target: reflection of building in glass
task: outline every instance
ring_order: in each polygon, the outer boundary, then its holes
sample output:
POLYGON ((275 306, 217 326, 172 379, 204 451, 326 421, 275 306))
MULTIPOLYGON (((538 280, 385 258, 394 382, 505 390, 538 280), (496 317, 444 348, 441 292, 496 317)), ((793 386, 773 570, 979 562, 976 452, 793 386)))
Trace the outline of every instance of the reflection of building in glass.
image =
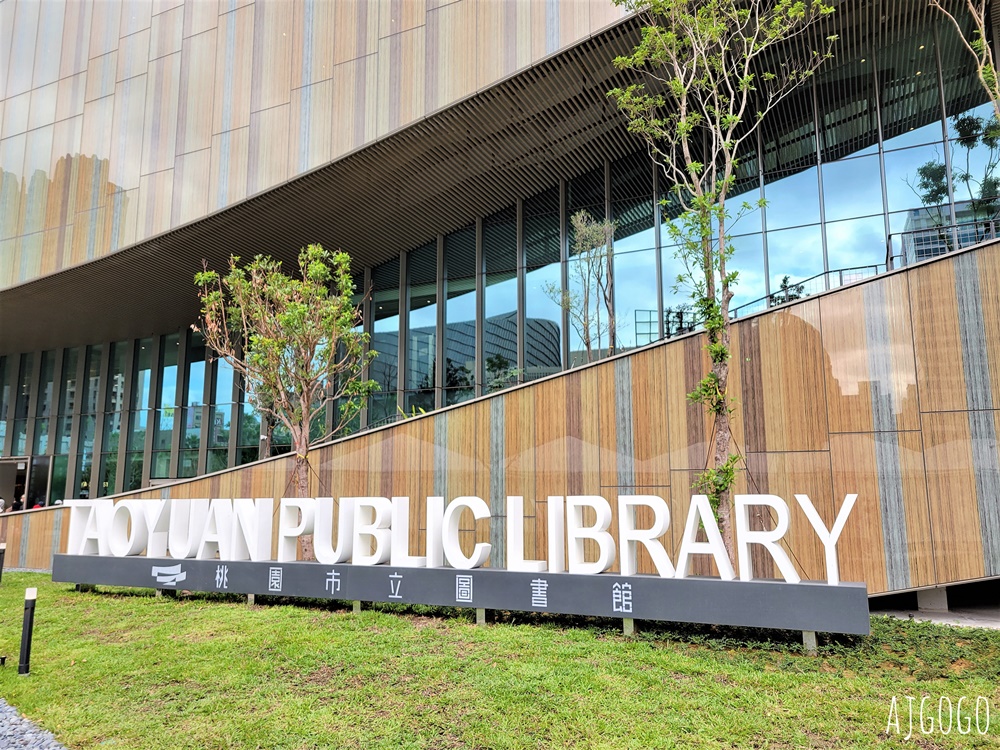
POLYGON ((910 211, 901 238, 903 260, 908 263, 922 260, 974 245, 997 236, 997 218, 993 216, 985 218, 967 202, 955 205, 956 224, 950 224, 950 217, 942 216, 939 210, 915 209, 910 211))
MULTIPOLYGON (((92 1, 52 6, 68 31, 59 35, 37 13, 14 13, 15 33, 53 54, 14 56, 0 86, 4 120, 0 154, 0 454, 50 459, 48 499, 115 492, 235 466, 258 458, 262 427, 234 373, 213 359, 189 327, 198 311, 191 279, 204 260, 219 268, 230 255, 268 252, 289 261, 304 242, 348 250, 376 358, 370 374, 382 386, 351 429, 371 427, 417 408, 431 410, 564 370, 580 361, 580 338, 546 288, 562 290, 574 277, 569 218, 576 210, 614 220, 614 307, 618 340, 595 342, 598 354, 627 350, 690 327, 688 291, 678 290, 669 187, 604 95, 621 77, 610 61, 637 41, 640 24, 609 3, 559 4, 460 0, 383 23, 377 45, 364 33, 332 33, 362 22, 337 3, 318 3, 315 21, 279 43, 295 20, 272 18, 256 5, 203 14, 199 0, 184 0, 182 9, 126 2, 85 26, 75 15, 92 1), (457 23, 461 13, 478 14, 479 26, 457 23), (174 34, 143 34, 177 20, 174 34)), ((733 268, 741 274, 733 307, 809 295, 880 272, 900 253, 914 260, 983 239, 982 205, 969 215, 969 189, 982 204, 991 146, 962 129, 991 111, 956 32, 918 0, 899 0, 886 18, 877 3, 844 0, 824 31, 840 34, 834 59, 766 119, 754 149, 741 161, 733 203, 768 201, 733 225, 733 268), (934 166, 957 154, 951 174, 934 166), (954 235, 934 228, 957 223, 954 235)), ((33 0, 4 0, 18 10, 33 0)))

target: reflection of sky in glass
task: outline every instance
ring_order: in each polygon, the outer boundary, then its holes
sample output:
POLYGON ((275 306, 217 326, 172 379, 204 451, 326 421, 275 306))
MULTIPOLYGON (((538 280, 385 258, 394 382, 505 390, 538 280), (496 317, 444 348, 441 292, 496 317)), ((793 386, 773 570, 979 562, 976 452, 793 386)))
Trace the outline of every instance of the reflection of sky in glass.
POLYGON ((822 244, 820 226, 813 225, 805 227, 784 230, 768 233, 769 268, 772 293, 780 288, 783 277, 788 274, 790 282, 801 281, 823 272, 822 244))
POLYGON ((619 347, 629 348, 636 346, 636 310, 657 310, 656 269, 655 249, 628 253, 619 253, 616 249, 614 269, 615 279, 616 333, 619 347))
POLYGON ((767 214, 766 218, 768 230, 810 224, 819 220, 818 170, 814 167, 789 176, 765 183, 765 198, 767 202, 767 214))
POLYGON ((865 266, 885 264, 886 242, 883 215, 879 215, 872 217, 828 223, 826 228, 829 263, 831 270, 835 270, 865 266))
POLYGON ((927 162, 939 163, 943 162, 942 146, 936 144, 885 153, 886 184, 889 210, 896 211, 919 207, 923 204, 920 194, 918 169, 927 162))
POLYGON ((880 170, 877 156, 834 161, 823 165, 824 198, 827 221, 858 217, 882 213, 882 199, 880 170))

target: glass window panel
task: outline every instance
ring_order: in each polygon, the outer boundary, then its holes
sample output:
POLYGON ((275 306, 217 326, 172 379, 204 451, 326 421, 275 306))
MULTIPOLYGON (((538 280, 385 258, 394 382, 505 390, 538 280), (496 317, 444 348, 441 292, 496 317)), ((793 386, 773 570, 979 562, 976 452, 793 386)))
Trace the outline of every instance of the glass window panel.
POLYGON ((235 378, 235 374, 231 364, 223 359, 217 359, 214 364, 215 374, 215 378, 212 404, 228 404, 233 402, 233 397, 235 378))
POLYGON ((228 466, 228 451, 224 450, 208 450, 207 472, 209 473, 226 469, 228 466))
POLYGON ((34 371, 34 357, 32 353, 25 353, 20 356, 20 366, 18 384, 16 392, 15 409, 15 419, 26 419, 28 415, 31 390, 31 384, 34 371))
POLYGON ((643 327, 640 322, 648 319, 648 311, 652 310, 654 323, 657 306, 656 249, 625 253, 616 252, 614 256, 614 275, 616 314, 616 335, 618 348, 632 348, 642 343, 649 343, 649 338, 637 339, 643 327))
POLYGON ((525 263, 528 268, 538 267, 550 263, 556 263, 560 261, 559 194, 559 187, 554 187, 524 202, 523 207, 523 238, 525 250, 525 263))
POLYGON ((96 413, 98 405, 100 390, 100 368, 103 349, 103 345, 98 344, 87 347, 85 370, 85 384, 84 399, 82 405, 82 412, 89 414, 96 413))
POLYGON ((199 455, 198 450, 184 450, 179 453, 178 478, 185 478, 197 476, 198 459, 199 455))
POLYGON ((203 406, 187 407, 182 410, 183 427, 182 428, 182 447, 186 449, 196 449, 200 447, 201 434, 201 430, 204 408, 203 406))
POLYGON ((73 416, 66 415, 57 418, 55 443, 54 448, 54 453, 59 454, 68 454, 70 451, 70 446, 73 416))
POLYGON ((413 416, 432 411, 435 407, 434 391, 429 389, 413 391, 404 391, 404 409, 407 416, 413 416))
POLYGON ((475 278, 470 277, 462 279, 448 279, 447 284, 445 347, 446 365, 444 388, 473 388, 475 383, 475 278))
POLYGON ((256 461, 259 459, 258 450, 257 448, 252 448, 242 447, 237 449, 236 460, 236 465, 242 465, 256 461))
POLYGON ((548 292, 555 291, 557 300, 561 281, 560 265, 556 263, 544 267, 528 271, 526 277, 525 370, 524 376, 528 381, 560 371, 562 367, 561 334, 562 330, 562 309, 548 292))
POLYGON ((64 455, 58 455, 53 457, 53 465, 51 482, 50 487, 50 499, 53 504, 59 504, 66 499, 66 487, 69 457, 64 455))
POLYGON ((175 410, 171 408, 156 410, 154 419, 155 431, 154 429, 153 450, 170 450, 172 441, 174 418, 175 410))
POLYGON ((1000 207, 998 199, 998 183, 1000 179, 1000 145, 997 138, 991 136, 1000 126, 992 112, 987 116, 966 115, 958 118, 958 128, 962 136, 950 142, 954 196, 956 204, 956 222, 960 224, 996 218, 1000 207))
POLYGON ((12 388, 10 382, 13 358, 8 356, 0 356, 0 420, 6 420, 8 413, 8 407, 12 388))
MULTIPOLYGON (((91 480, 92 458, 90 453, 79 454, 77 458, 77 466, 73 498, 79 498, 86 499, 91 497, 91 480)), ((139 484, 135 487, 130 487, 130 489, 139 489, 139 484)))
POLYGON ((128 440, 127 450, 144 450, 145 436, 148 423, 149 410, 143 409, 143 410, 131 413, 131 428, 128 440))
POLYGON ((94 415, 86 415, 81 418, 79 440, 77 452, 83 454, 89 454, 93 452, 96 418, 94 415))
POLYGON ((158 406, 163 407, 177 406, 177 377, 179 346, 179 334, 170 334, 161 338, 160 366, 160 390, 158 406))
POLYGON ((152 338, 146 338, 137 340, 134 365, 132 410, 144 410, 152 407, 151 378, 152 348, 152 338))
POLYGON ((444 405, 448 406, 466 401, 475 397, 475 389, 471 388, 449 388, 444 391, 444 405))
POLYGON ((483 250, 485 270, 488 274, 500 271, 511 271, 517 268, 517 254, 516 241, 517 237, 516 206, 511 206, 483 220, 483 250))
POLYGON ((116 475, 118 459, 118 453, 116 452, 102 454, 101 459, 99 482, 97 493, 100 497, 116 493, 116 475))
POLYGON ((143 459, 143 454, 139 452, 127 454, 126 459, 125 478, 123 490, 128 491, 139 489, 142 487, 143 459))
POLYGON ((884 220, 882 215, 871 217, 828 223, 826 227, 828 243, 829 264, 831 271, 831 286, 837 286, 859 280, 875 274, 876 270, 873 266, 878 266, 880 270, 884 270, 886 251, 886 242, 884 220))
POLYGON ((897 213, 889 214, 891 240, 893 256, 911 262, 936 256, 956 249, 957 233, 950 225, 950 217, 947 207, 932 207, 897 213))
MULTIPOLYGON (((62 367, 62 390, 60 397, 59 414, 64 415, 70 414, 75 410, 77 401, 77 373, 80 349, 72 348, 64 351, 62 367)), ((0 411, 1 415, 6 411, 0 411)))
MULTIPOLYGON (((988 122, 995 117, 995 111, 991 102, 980 103, 977 101, 975 105, 963 110, 953 112, 950 110, 946 122, 949 140, 964 138, 969 134, 969 119, 977 120, 988 122)), ((982 97, 986 96, 985 91, 982 90, 977 81, 974 86, 976 90, 982 92, 982 97)))
POLYGON ((260 417, 250 404, 243 403, 241 408, 238 441, 238 445, 244 447, 258 447, 260 443, 261 429, 261 424, 260 417))
POLYGON ((763 240, 761 234, 740 235, 731 239, 734 251, 727 268, 738 272, 737 281, 731 288, 734 294, 730 304, 730 311, 766 296, 766 290, 763 257, 763 240))
POLYGON ((19 456, 23 456, 28 455, 27 436, 27 420, 16 420, 13 422, 12 451, 12 455, 19 456))
POLYGON ((200 334, 193 332, 189 338, 187 357, 187 385, 185 406, 197 406, 204 403, 205 386, 206 350, 203 338, 200 334))
POLYGON ((833 221, 859 217, 882 213, 881 177, 878 156, 869 156, 825 163, 823 167, 823 180, 826 221, 833 221))
POLYGON ((51 460, 50 456, 34 456, 31 460, 30 473, 26 493, 25 508, 45 507, 48 499, 49 465, 51 460))
POLYGON ((49 419, 35 419, 34 438, 34 447, 33 454, 43 454, 48 452, 48 437, 49 419))
POLYGON ((616 253, 655 248, 653 228, 654 223, 652 163, 648 154, 644 150, 611 163, 611 203, 612 217, 616 224, 614 243, 616 253))
MULTIPOLYGON (((372 275, 372 298, 373 332, 371 348, 379 353, 370 366, 370 377, 380 386, 381 396, 375 398, 385 405, 390 400, 395 401, 395 392, 398 381, 398 343, 400 319, 399 314, 399 259, 375 268, 372 275)), ((390 411, 395 414, 395 404, 390 411)))
POLYGON ((767 201, 766 218, 768 230, 811 224, 819 221, 818 171, 816 166, 796 173, 773 173, 766 176, 764 192, 767 201))
POLYGON ((772 294, 781 288, 784 277, 788 276, 788 283, 797 284, 823 273, 823 265, 821 231, 819 224, 800 228, 772 232, 768 232, 768 243, 770 286, 772 294))
POLYGON ((47 417, 51 414, 54 382, 55 351, 46 351, 42 353, 41 361, 40 388, 36 404, 36 417, 47 417))
POLYGON ((122 420, 122 412, 105 413, 104 424, 103 451, 109 452, 118 450, 120 442, 120 436, 122 420))
POLYGON ((217 405, 212 409, 213 419, 210 429, 210 440, 209 445, 214 448, 228 447, 229 441, 229 435, 231 424, 232 410, 231 405, 217 405))
POLYGON ((105 411, 119 411, 126 408, 124 399, 126 372, 127 349, 130 342, 114 342, 112 346, 106 397, 105 411))
POLYGON ((151 472, 150 477, 156 479, 170 478, 170 451, 154 451, 152 454, 151 472))
POLYGON ((484 347, 484 369, 483 380, 486 392, 491 392, 516 383, 517 379, 517 287, 515 272, 487 274, 484 288, 485 300, 484 347))
POLYGON ((940 141, 942 136, 940 95, 937 84, 937 68, 933 29, 928 27, 916 34, 899 40, 879 50, 877 62, 879 80, 882 86, 882 123, 886 150, 940 141))
MULTIPOLYGON (((923 207, 932 208, 948 202, 947 178, 942 148, 939 144, 931 146, 921 146, 900 151, 889 152, 885 153, 886 188, 890 212, 923 207)), ((932 210, 929 214, 937 215, 939 212, 932 210)), ((945 223, 951 223, 949 218, 945 223)))
POLYGON ((407 259, 409 280, 409 327, 407 343, 407 363, 406 386, 411 389, 434 388, 437 314, 436 259, 437 249, 435 244, 430 244, 408 253, 407 259))
POLYGON ((371 397, 369 408, 369 426, 374 427, 390 422, 395 421, 398 415, 397 408, 397 398, 394 392, 392 393, 379 393, 371 397))

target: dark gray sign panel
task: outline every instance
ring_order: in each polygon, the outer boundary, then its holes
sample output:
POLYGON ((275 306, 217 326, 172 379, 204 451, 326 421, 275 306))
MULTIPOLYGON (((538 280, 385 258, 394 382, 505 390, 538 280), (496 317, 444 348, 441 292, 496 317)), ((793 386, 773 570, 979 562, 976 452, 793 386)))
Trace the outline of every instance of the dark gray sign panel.
POLYGON ((869 634, 869 615, 866 585, 849 582, 836 586, 815 582, 788 583, 768 580, 727 582, 712 578, 673 579, 642 575, 624 577, 613 574, 587 575, 512 572, 500 569, 407 568, 386 566, 324 565, 313 562, 263 562, 54 555, 53 581, 196 591, 421 604, 709 624, 855 634, 869 634))

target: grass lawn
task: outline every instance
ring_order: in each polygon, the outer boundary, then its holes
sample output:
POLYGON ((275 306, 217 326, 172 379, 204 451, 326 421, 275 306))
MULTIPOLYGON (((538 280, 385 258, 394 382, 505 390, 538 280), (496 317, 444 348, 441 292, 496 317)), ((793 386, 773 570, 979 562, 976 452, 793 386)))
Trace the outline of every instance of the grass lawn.
POLYGON ((7 573, 0 585, 0 652, 9 658, 0 673, 0 695, 73 748, 393 748, 512 747, 937 748, 1000 747, 1000 631, 961 630, 874 618, 872 636, 826 642, 819 657, 803 656, 793 634, 775 634, 772 643, 753 631, 718 633, 696 628, 650 629, 626 640, 610 621, 533 618, 516 614, 504 622, 478 629, 467 612, 448 616, 368 610, 357 616, 332 604, 248 606, 236 600, 204 596, 156 599, 146 590, 104 590, 82 594, 41 574, 7 573), (918 735, 905 742, 908 720, 905 696, 938 698, 988 697, 993 711, 988 735, 963 735, 918 735), (17 676, 24 587, 39 587, 31 676, 17 676), (885 736, 892 696, 899 698, 901 735, 885 736))

